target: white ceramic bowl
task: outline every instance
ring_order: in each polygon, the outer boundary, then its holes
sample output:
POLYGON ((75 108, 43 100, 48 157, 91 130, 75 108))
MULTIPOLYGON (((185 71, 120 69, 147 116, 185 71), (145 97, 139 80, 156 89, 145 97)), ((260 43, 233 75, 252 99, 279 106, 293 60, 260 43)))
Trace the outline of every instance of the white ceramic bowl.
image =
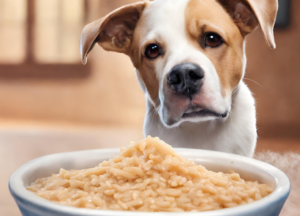
POLYGON ((92 150, 76 152, 55 154, 42 157, 29 162, 17 170, 12 176, 9 183, 10 190, 23 216, 112 216, 160 216, 164 215, 191 216, 195 215, 200 216, 278 216, 290 192, 290 182, 286 175, 278 169, 268 164, 252 159, 236 155, 218 152, 192 149, 176 149, 176 151, 184 157, 204 166, 209 170, 226 172, 229 168, 241 174, 241 177, 250 180, 257 180, 261 183, 269 184, 275 191, 261 200, 245 205, 232 208, 205 212, 163 213, 164 212, 154 213, 147 213, 119 211, 99 210, 81 209, 57 204, 44 199, 26 190, 26 189, 35 179, 49 176, 53 173, 58 173, 60 168, 69 169, 82 169, 94 167, 104 160, 110 159, 119 154, 119 149, 101 149, 99 150, 92 150))

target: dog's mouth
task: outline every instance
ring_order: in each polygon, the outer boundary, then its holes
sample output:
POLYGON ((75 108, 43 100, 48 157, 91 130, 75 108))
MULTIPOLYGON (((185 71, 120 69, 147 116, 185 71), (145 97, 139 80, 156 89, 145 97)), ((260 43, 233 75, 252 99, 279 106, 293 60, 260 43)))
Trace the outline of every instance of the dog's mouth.
POLYGON ((213 120, 219 121, 226 120, 230 113, 230 109, 223 106, 219 105, 219 107, 214 108, 213 103, 212 105, 207 102, 205 103, 199 99, 198 101, 194 100, 190 100, 187 98, 183 99, 179 97, 178 102, 174 103, 170 103, 170 101, 164 101, 164 103, 161 107, 161 112, 159 115, 163 124, 167 127, 172 128, 180 126, 182 123, 186 122, 197 123, 211 121, 215 121, 213 120))
POLYGON ((228 116, 228 112, 222 113, 218 113, 214 111, 208 109, 204 109, 199 108, 195 109, 190 109, 185 112, 182 116, 183 119, 199 117, 207 117, 222 118, 226 118, 228 116))
POLYGON ((167 118, 163 117, 164 121, 166 126, 171 127, 175 127, 179 125, 180 123, 185 122, 200 122, 204 121, 220 119, 224 119, 228 117, 229 112, 227 111, 223 113, 219 113, 216 111, 209 109, 205 108, 193 107, 184 111, 182 115, 178 118, 171 118, 166 115, 167 118))

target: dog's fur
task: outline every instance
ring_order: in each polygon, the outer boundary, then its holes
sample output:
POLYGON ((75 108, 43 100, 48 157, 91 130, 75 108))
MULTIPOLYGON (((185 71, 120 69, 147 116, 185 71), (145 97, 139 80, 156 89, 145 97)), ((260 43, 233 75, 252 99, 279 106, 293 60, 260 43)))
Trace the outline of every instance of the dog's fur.
POLYGON ((277 0, 157 0, 140 2, 122 7, 114 11, 103 18, 87 25, 83 30, 81 38, 81 47, 82 63, 86 63, 88 54, 96 42, 106 50, 124 53, 130 57, 137 70, 138 81, 146 96, 147 102, 147 113, 145 118, 144 131, 145 135, 157 136, 176 147, 192 147, 234 153, 247 156, 252 156, 255 149, 257 136, 256 125, 255 102, 249 89, 243 81, 246 66, 245 45, 245 38, 256 26, 260 25, 266 41, 271 48, 275 48, 273 32, 278 6, 277 0), (193 63, 200 66, 204 72, 203 85, 197 93, 189 97, 176 94, 168 84, 168 76, 173 67, 186 62, 193 63), (219 34, 225 42, 219 47, 211 48, 203 45, 205 36, 209 31, 219 34), (145 56, 145 50, 148 45, 153 43, 158 44, 164 52, 156 59, 149 60, 145 56))

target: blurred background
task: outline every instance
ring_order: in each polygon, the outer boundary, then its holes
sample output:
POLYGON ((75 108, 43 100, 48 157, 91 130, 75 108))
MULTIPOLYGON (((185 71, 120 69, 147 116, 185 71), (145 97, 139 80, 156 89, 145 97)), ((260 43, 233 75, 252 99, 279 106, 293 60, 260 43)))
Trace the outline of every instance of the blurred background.
MULTIPOLYGON (((136 80, 135 71, 128 57, 121 54, 105 52, 98 46, 92 51, 86 66, 80 65, 79 38, 84 25, 105 15, 114 9, 125 4, 135 2, 135 0, 0 0, 0 169, 4 170, 5 178, 0 180, 0 215, 21 215, 10 197, 7 187, 8 179, 15 169, 32 159, 51 153, 96 148, 118 147, 126 145, 130 140, 137 140, 143 137, 142 129, 145 112, 145 98, 136 80)), ((300 0, 280 0, 281 9, 275 33, 277 49, 272 51, 265 43, 260 28, 247 37, 247 48, 248 66, 245 81, 253 92, 257 105, 258 129, 259 138, 257 151, 269 149, 275 151, 300 151, 300 71, 300 60, 299 56, 300 44, 300 0)))

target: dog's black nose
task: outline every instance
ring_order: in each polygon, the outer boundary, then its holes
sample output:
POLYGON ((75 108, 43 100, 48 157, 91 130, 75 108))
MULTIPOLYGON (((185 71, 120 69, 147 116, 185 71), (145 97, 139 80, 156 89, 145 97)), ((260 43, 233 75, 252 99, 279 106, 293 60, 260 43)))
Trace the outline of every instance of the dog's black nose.
POLYGON ((168 82, 171 88, 176 92, 180 94, 190 96, 196 93, 200 88, 202 84, 202 80, 204 77, 204 73, 202 69, 196 64, 192 63, 183 63, 172 68, 169 74, 168 78, 168 82))

